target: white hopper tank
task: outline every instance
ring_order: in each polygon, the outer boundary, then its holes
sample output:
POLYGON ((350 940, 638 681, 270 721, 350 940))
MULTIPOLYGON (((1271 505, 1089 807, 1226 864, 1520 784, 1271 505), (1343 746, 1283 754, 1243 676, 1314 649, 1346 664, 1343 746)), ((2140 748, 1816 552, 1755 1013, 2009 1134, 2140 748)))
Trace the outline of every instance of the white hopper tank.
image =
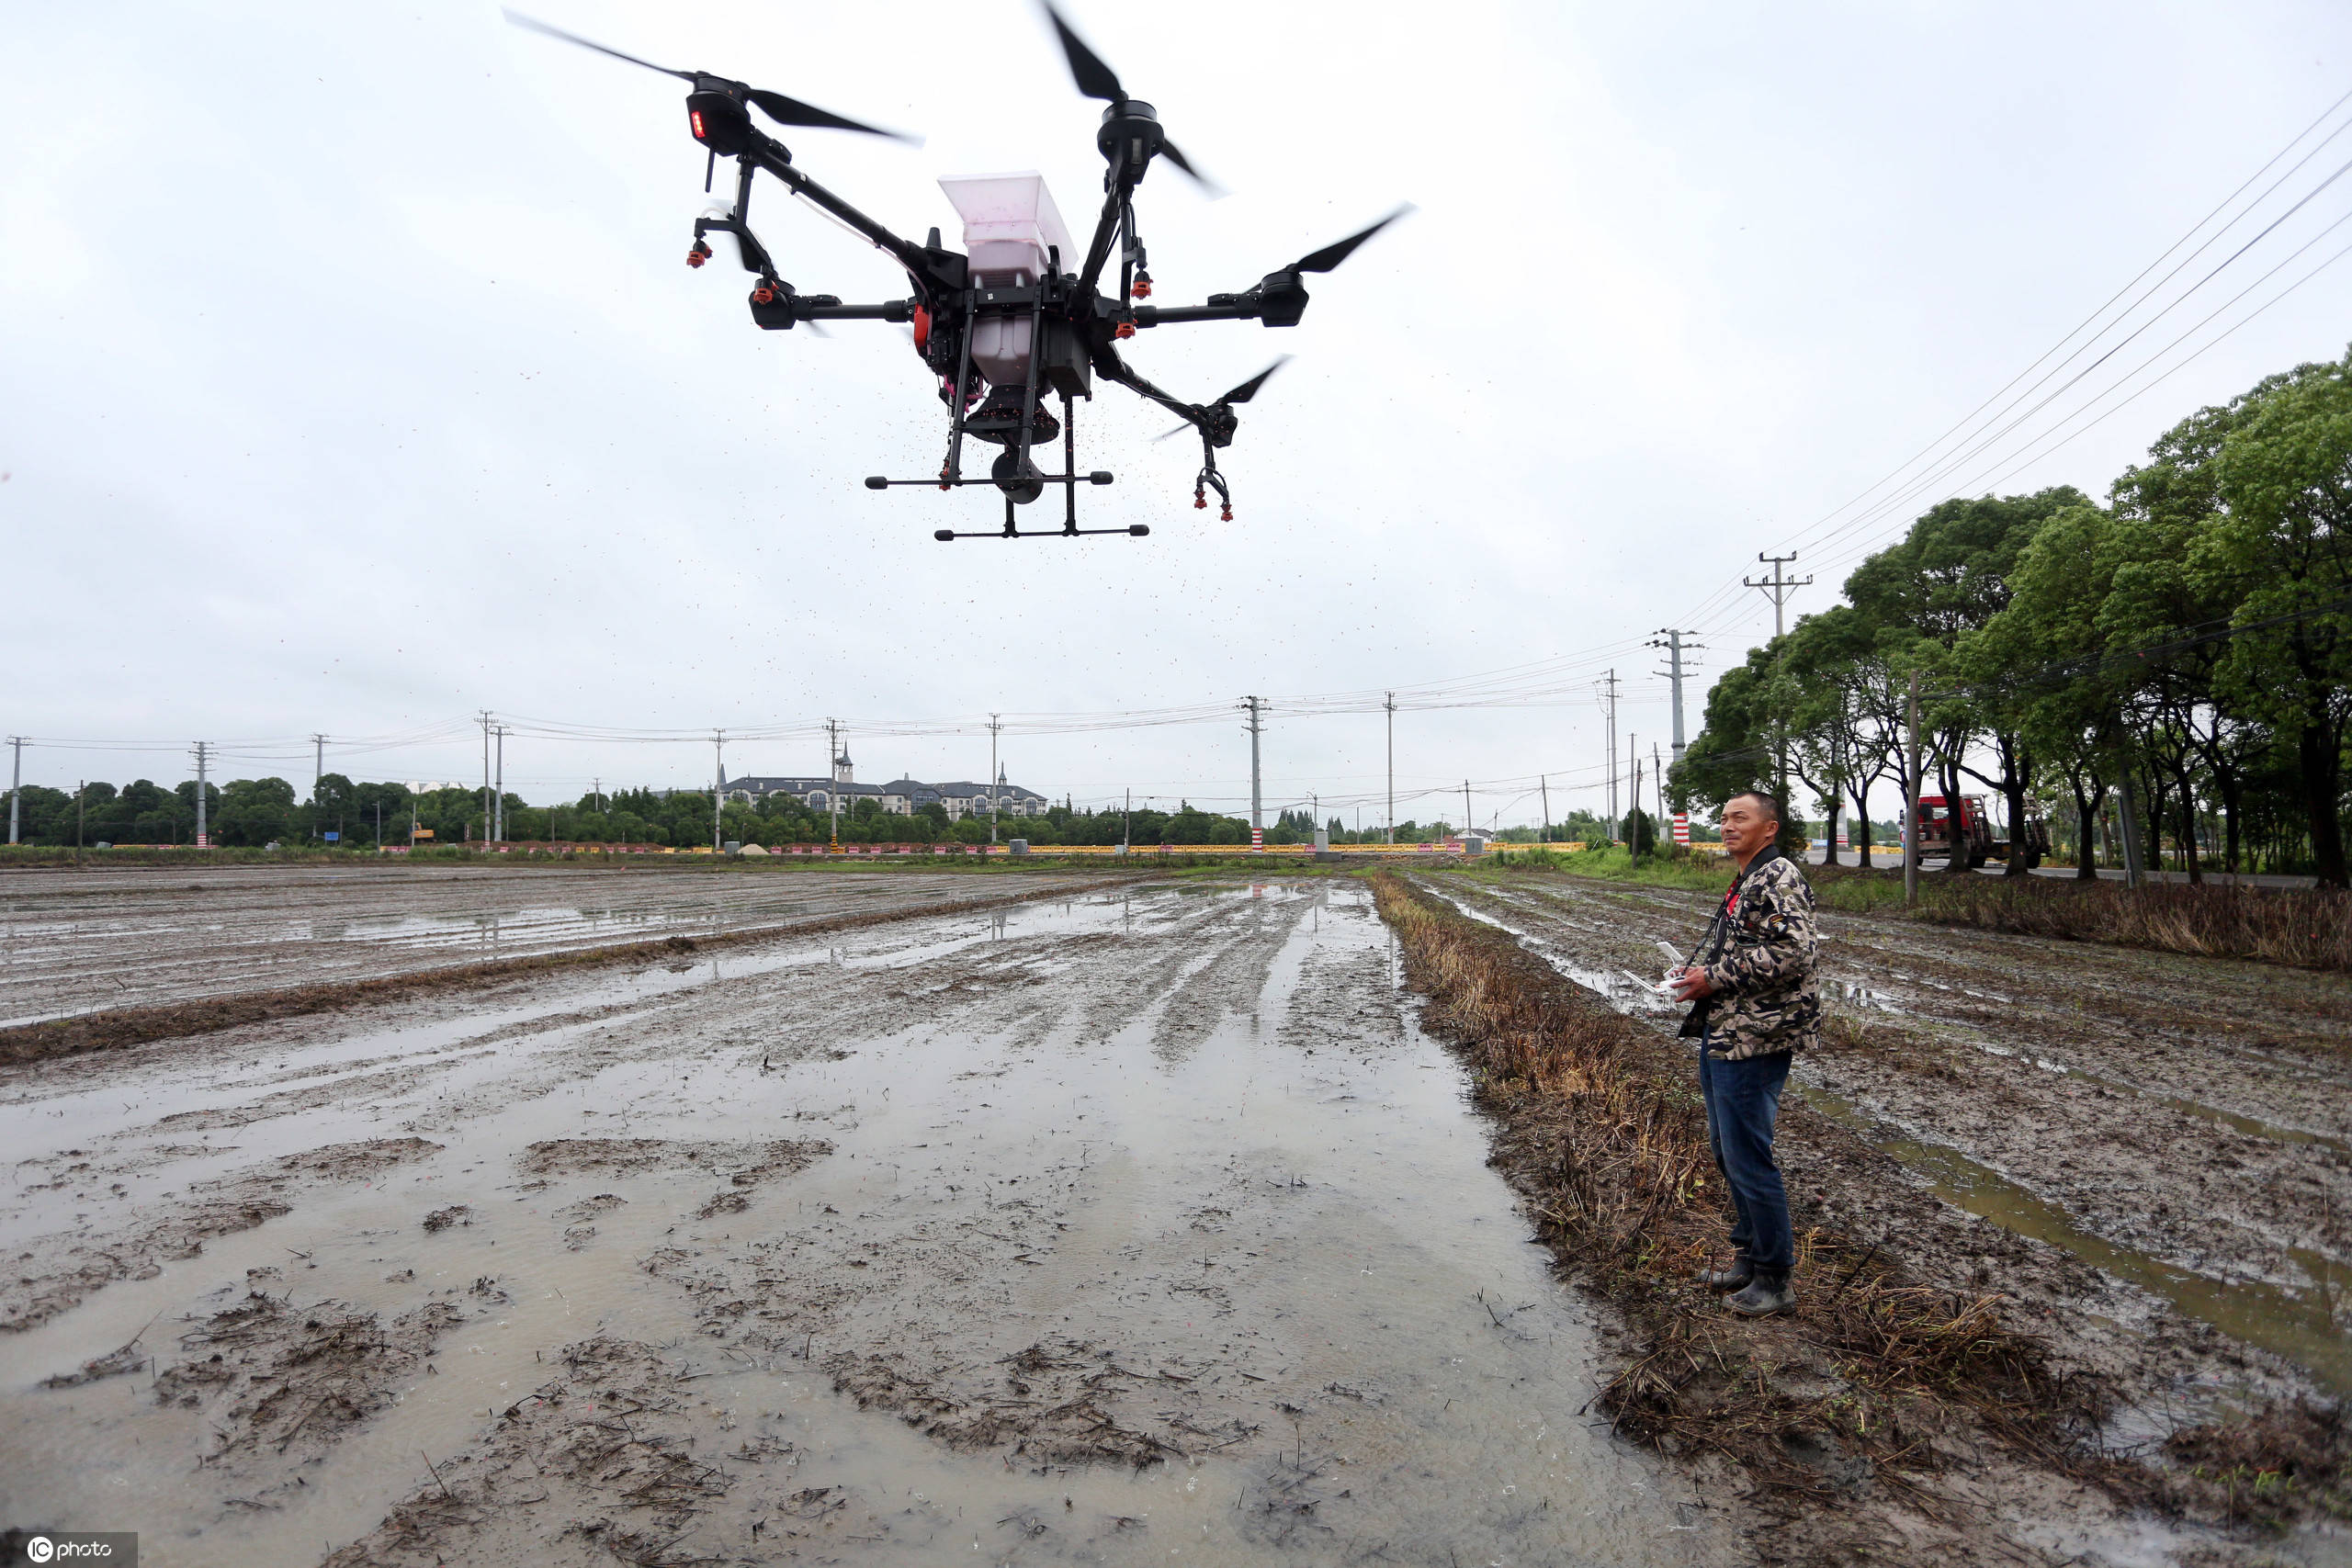
MULTIPOLYGON (((1077 262, 1070 238, 1041 174, 1017 173, 940 179, 941 188, 964 221, 964 241, 976 287, 1032 287, 1046 276, 1057 250, 1066 271, 1077 262)), ((974 364, 990 385, 1021 385, 1028 375, 1032 346, 1032 323, 1026 313, 1003 315, 983 314, 975 321, 971 352, 974 364)))

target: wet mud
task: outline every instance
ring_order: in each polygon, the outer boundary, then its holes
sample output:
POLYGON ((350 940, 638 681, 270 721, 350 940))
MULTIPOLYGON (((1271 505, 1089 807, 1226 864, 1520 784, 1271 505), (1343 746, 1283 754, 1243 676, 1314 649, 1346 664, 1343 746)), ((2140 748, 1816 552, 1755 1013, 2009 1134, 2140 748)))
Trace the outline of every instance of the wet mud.
POLYGON ((1027 888, 1099 881, 1086 874, 1023 873, 1011 876, 894 869, 880 875, 779 868, 539 865, 503 867, 387 864, 351 866, 32 868, 0 873, 0 1029, 102 1010, 182 1006, 198 1000, 682 938, 689 944, 855 915, 914 910, 1027 888))
MULTIPOLYGON (((1798 1060, 1788 1104, 1857 1134, 1900 1164, 1905 1183, 2000 1239, 1982 1246, 1916 1214, 1886 1229, 1929 1223, 1952 1284, 2011 1292, 2064 1347, 2119 1379, 2133 1398, 2115 1434, 2119 1445, 2158 1438, 2182 1422, 2300 1389, 2352 1393, 2352 1313, 2341 1292, 2352 1249, 2344 1217, 2352 1202, 2352 987, 2341 976, 1825 915, 1822 962, 1827 1027, 1824 1049, 1798 1060)), ((1624 1010, 1670 1028, 1680 1013, 1635 984, 1662 972, 1661 939, 1686 952, 1713 908, 1707 897, 1544 876, 1422 878, 1464 911, 1496 923, 1624 1010)), ((1911 1206, 1824 1172, 1813 1189, 1826 1213, 1911 1206)), ((1792 1170, 1805 1165, 1802 1139, 1789 1139, 1792 1170)))
POLYGON ((0 1522, 138 1529, 160 1562, 1057 1562, 1653 1563, 1741 1562, 1742 1505, 1621 1441, 1591 1417, 1602 1328, 1528 1239, 1453 1061, 1417 1030, 1367 896, 1350 883, 1128 889, 598 971, 559 972, 0 1070, 0 1135, 21 1163, 1 1200, 0 1367, 0 1522))

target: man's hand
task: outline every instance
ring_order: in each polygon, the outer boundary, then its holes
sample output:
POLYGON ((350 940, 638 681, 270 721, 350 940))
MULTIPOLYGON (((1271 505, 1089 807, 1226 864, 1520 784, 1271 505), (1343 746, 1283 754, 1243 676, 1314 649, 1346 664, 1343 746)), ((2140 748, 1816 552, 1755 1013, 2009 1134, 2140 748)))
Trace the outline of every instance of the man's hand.
POLYGON ((1697 1001, 1713 993, 1714 987, 1706 969, 1702 967, 1689 967, 1678 971, 1669 977, 1668 983, 1675 992, 1677 1000, 1687 1003, 1697 1001))

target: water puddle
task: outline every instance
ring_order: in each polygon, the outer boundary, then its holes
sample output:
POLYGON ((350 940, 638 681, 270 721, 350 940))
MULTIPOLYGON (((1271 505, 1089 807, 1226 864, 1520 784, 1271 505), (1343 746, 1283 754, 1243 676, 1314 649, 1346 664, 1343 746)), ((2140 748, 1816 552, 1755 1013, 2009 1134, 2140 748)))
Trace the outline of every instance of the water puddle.
POLYGON ((1653 982, 1621 970, 1597 970, 1580 965, 1562 950, 1530 931, 1512 924, 1440 888, 1424 886, 1464 916, 1507 933, 1575 983, 1599 995, 1619 1010, 1632 1015, 1660 1016, 1677 1011, 1680 1004, 1661 994, 1653 982))

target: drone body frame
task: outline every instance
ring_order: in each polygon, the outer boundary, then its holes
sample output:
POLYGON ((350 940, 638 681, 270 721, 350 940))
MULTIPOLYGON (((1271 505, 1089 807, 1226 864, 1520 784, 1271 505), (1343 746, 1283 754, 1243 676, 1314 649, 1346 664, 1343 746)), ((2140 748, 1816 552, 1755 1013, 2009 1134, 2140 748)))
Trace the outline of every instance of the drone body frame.
POLYGON ((1002 528, 980 532, 934 531, 935 539, 1149 533, 1144 525, 1091 530, 1077 525, 1077 485, 1112 483, 1109 472, 1076 470, 1074 402, 1091 397, 1094 377, 1121 385, 1176 415, 1201 438, 1204 464, 1194 486, 1196 508, 1213 489, 1231 521, 1231 491, 1215 459, 1238 429, 1234 405, 1249 401, 1283 360, 1207 404, 1188 402, 1159 388, 1127 364, 1117 345, 1143 329, 1202 321, 1257 320, 1269 328, 1297 325, 1309 299, 1301 274, 1329 271, 1408 208, 1264 276, 1247 289, 1170 309, 1144 304, 1153 291, 1133 206, 1136 190, 1159 157, 1207 184, 1163 130, 1152 105, 1127 96, 1114 74, 1046 4, 1080 93, 1107 101, 1095 141, 1105 160, 1104 199, 1084 254, 1073 272, 1057 247, 1046 247, 1042 265, 1015 274, 975 270, 967 254, 944 247, 936 227, 917 245, 859 209, 798 168, 788 147, 752 121, 752 107, 782 124, 897 135, 710 73, 673 71, 510 12, 513 22, 692 83, 686 102, 689 132, 707 152, 707 190, 721 158, 737 165, 732 206, 695 220, 688 264, 698 268, 713 256, 707 235, 725 231, 736 241, 743 267, 758 278, 748 300, 754 323, 769 331, 829 321, 876 320, 907 324, 951 414, 945 459, 934 479, 867 478, 867 488, 993 486, 1005 497, 1002 528), (891 257, 905 270, 912 290, 907 298, 859 304, 794 289, 749 225, 754 177, 763 171, 891 257), (1021 344, 1021 384, 988 380, 975 363, 976 339, 1021 344), (1064 520, 1059 529, 1019 529, 1016 508, 1036 501, 1049 486, 1064 490, 1064 520), (986 479, 963 473, 967 437, 1002 446, 986 479), (1041 472, 1032 454, 1060 437, 1062 472, 1041 472), (1115 244, 1119 262, 1114 293, 1102 288, 1115 244), (1058 399, 1058 420, 1045 403, 1058 399))

